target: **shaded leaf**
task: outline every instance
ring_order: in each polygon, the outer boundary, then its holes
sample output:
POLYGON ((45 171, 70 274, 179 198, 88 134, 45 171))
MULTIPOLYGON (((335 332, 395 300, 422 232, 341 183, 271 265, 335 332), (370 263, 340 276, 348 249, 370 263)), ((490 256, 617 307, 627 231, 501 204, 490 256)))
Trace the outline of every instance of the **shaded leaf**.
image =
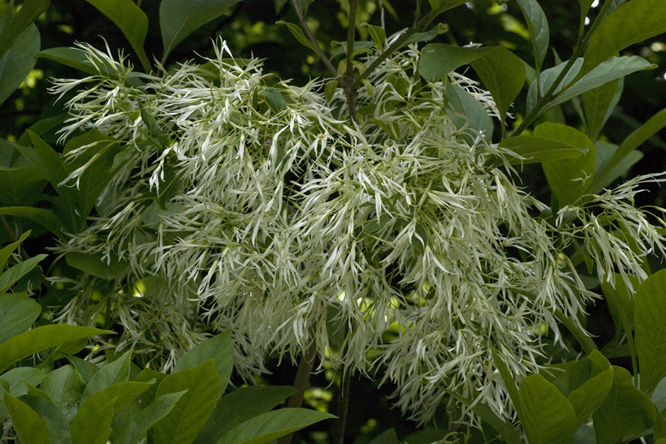
POLYGON ((62 236, 62 226, 60 221, 51 210, 39 208, 19 206, 14 206, 10 207, 0 207, 0 215, 5 216, 11 216, 25 218, 42 226, 57 236, 62 236))
POLYGON ((448 10, 463 4, 467 1, 464 0, 429 0, 430 5, 433 10, 437 10, 441 12, 448 10))
POLYGON ((638 288, 635 295, 634 312, 636 351, 639 359, 640 381, 640 389, 649 394, 653 391, 661 379, 666 378, 666 270, 661 270, 648 277, 638 288))
POLYGON ((78 407, 84 388, 83 380, 76 370, 72 365, 66 365, 51 372, 45 377, 41 383, 40 388, 49 398, 55 407, 59 409, 70 422, 76 414, 78 407))
POLYGON ((516 0, 527 22, 533 47, 535 58, 535 66, 538 72, 541 67, 549 48, 549 26, 545 15, 542 9, 536 0, 516 0))
POLYGON ((601 130, 609 118, 618 103, 622 93, 624 84, 624 79, 620 78, 588 91, 582 94, 583 104, 585 113, 586 127, 586 133, 594 142, 599 136, 601 130))
POLYGON ((40 167, 36 166, 29 166, 14 168, 8 168, 0 166, 0 188, 3 192, 0 196, 0 202, 6 206, 23 205, 29 206, 40 200, 42 191, 46 183, 46 175, 40 167))
POLYGON ((40 37, 38 29, 34 24, 30 24, 18 37, 11 48, 5 54, 0 61, 0 104, 4 102, 18 87, 30 72, 35 64, 34 54, 40 50, 40 37))
POLYGON ((2 321, 0 324, 0 343, 18 334, 28 330, 39 316, 42 310, 40 304, 33 300, 25 293, 8 293, 0 296, 0 318, 2 321))
POLYGON ((579 158, 585 154, 585 150, 557 140, 541 137, 521 135, 521 136, 512 137, 502 140, 498 146, 511 150, 516 155, 515 159, 509 159, 512 164, 526 164, 530 163, 554 161, 564 159, 579 158))
POLYGON ((298 25, 281 20, 279 20, 275 23, 285 25, 290 32, 296 39, 300 43, 307 48, 311 49, 312 51, 317 52, 315 47, 306 36, 303 31, 298 25))
POLYGON ((287 104, 279 90, 275 88, 269 87, 264 90, 264 97, 272 110, 276 113, 278 113, 286 109, 287 109, 287 104))
POLYGON ((10 244, 3 247, 0 251, 0 271, 3 270, 9 258, 18 247, 21 243, 27 239, 30 234, 30 231, 26 231, 28 232, 23 233, 18 240, 10 244))
POLYGON ((499 417, 486 405, 479 403, 475 403, 471 400, 460 395, 454 392, 449 392, 450 395, 468 407, 474 405, 471 409, 478 417, 484 421, 499 433, 504 441, 509 444, 520 444, 521 440, 519 435, 513 424, 499 417))
POLYGON ((569 395, 567 399, 573 407, 575 412, 577 424, 576 429, 588 420, 591 414, 601 406, 611 388, 613 380, 613 369, 609 369, 591 378, 573 391, 569 395))
POLYGON ((23 261, 9 268, 0 275, 0 295, 2 295, 8 291, 16 282, 37 266, 37 264, 48 256, 45 254, 41 254, 23 261))
POLYGON ((67 253, 65 256, 66 263, 70 266, 100 278, 108 280, 113 280, 125 272, 129 266, 129 263, 121 261, 116 258, 111 258, 110 262, 108 263, 98 257, 80 253, 67 253))
POLYGON ((462 88, 446 80, 445 106, 447 113, 458 128, 470 127, 481 135, 486 141, 490 142, 494 128, 493 123, 485 107, 469 93, 462 88))
MULTIPOLYGON (((36 58, 42 58, 55 61, 63 65, 71 67, 90 75, 98 75, 99 71, 95 64, 91 63, 87 52, 77 48, 65 47, 55 47, 42 50, 35 55, 36 58)), ((104 71, 104 75, 108 75, 112 79, 116 78, 115 70, 110 67, 104 71)))
POLYGON ((233 367, 234 359, 234 347, 231 335, 231 331, 226 331, 208 339, 194 347, 178 360, 174 368, 174 372, 178 372, 184 370, 196 367, 213 358, 216 371, 220 378, 220 392, 223 393, 229 381, 233 367))
POLYGON ((50 444, 51 442, 44 420, 29 406, 6 392, 4 398, 7 408, 12 419, 12 424, 23 444, 50 444))
POLYGON ((16 43, 31 23, 32 24, 37 17, 47 10, 50 4, 50 0, 27 0, 22 3, 17 14, 4 26, 0 35, 0 59, 5 55, 7 51, 13 47, 19 47, 20 45, 16 43))
POLYGON ((187 391, 177 392, 163 395, 156 398, 145 408, 140 411, 136 417, 132 419, 132 426, 129 431, 131 435, 128 444, 140 442, 150 428, 172 411, 177 402, 187 391))
POLYGON ((491 47, 462 47, 438 43, 427 44, 422 50, 419 62, 419 71, 424 78, 429 81, 434 82, 443 80, 445 76, 459 67, 469 64, 474 60, 493 50, 491 47))
POLYGON ((100 368, 86 385, 82 398, 82 402, 86 400, 93 395, 115 384, 128 381, 130 372, 130 367, 131 349, 112 362, 107 364, 100 368))

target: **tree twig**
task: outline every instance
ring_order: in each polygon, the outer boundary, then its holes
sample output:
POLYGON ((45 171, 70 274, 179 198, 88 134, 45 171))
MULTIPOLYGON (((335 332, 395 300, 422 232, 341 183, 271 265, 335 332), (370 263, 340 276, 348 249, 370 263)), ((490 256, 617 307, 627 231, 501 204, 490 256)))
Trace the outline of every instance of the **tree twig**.
POLYGON ((305 17, 298 4, 298 0, 291 0, 294 9, 298 17, 301 27, 312 44, 315 50, 319 56, 322 61, 335 77, 339 76, 338 75, 337 70, 334 66, 330 60, 323 51, 306 22, 305 17))
POLYGON ((350 7, 348 28, 347 37, 346 71, 342 76, 340 82, 346 98, 350 120, 353 124, 357 121, 356 102, 357 79, 354 74, 353 55, 356 27, 356 18, 358 6, 358 0, 349 0, 350 7))
POLYGON ((335 414, 339 418, 331 431, 330 442, 332 444, 343 444, 345 435, 346 425, 350 395, 351 375, 345 368, 343 371, 341 378, 341 387, 335 414))

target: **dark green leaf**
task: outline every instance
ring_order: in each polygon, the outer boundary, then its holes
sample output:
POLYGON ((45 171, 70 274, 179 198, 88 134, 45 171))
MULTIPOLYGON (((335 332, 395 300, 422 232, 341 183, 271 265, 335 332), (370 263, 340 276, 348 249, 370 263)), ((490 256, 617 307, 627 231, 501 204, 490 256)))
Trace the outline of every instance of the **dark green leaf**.
POLYGON ((178 360, 174 368, 174 372, 178 372, 187 369, 196 367, 213 358, 216 370, 220 378, 220 392, 223 394, 227 386, 233 368, 234 358, 234 346, 231 337, 231 331, 227 331, 210 338, 199 344, 188 352, 178 360))
POLYGON ((212 413, 221 393, 220 379, 212 359, 196 367, 171 374, 160 383, 157 393, 158 397, 167 394, 188 390, 178 401, 173 409, 152 428, 155 442, 162 444, 187 444, 192 443, 203 427, 212 413))
POLYGON ((11 216, 24 218, 41 225, 52 233, 62 237, 62 226, 60 221, 51 210, 31 207, 17 206, 19 207, 0 207, 0 215, 5 216, 11 216))
POLYGON ((391 429, 386 430, 371 441, 367 444, 401 444, 401 442, 398 438, 397 434, 394 428, 389 428, 391 429))
POLYGON ((509 159, 512 164, 523 164, 552 161, 566 159, 578 158, 585 154, 585 150, 560 141, 547 138, 532 136, 520 136, 512 137, 502 140, 498 146, 511 150, 517 157, 509 159))
POLYGON ((520 401, 522 408, 522 413, 519 417, 528 437, 530 444, 564 444, 573 436, 579 426, 576 419, 576 414, 571 404, 556 387, 539 374, 534 374, 522 379, 519 389, 520 401))
POLYGON ((597 66, 628 46, 645 40, 649 38, 666 32, 666 20, 662 19, 666 16, 666 3, 662 0, 632 0, 620 6, 614 11, 600 24, 591 38, 584 54, 584 64, 579 75, 584 75, 590 72, 597 66))
POLYGON ((140 411, 136 416, 132 418, 132 427, 128 431, 131 436, 126 444, 132 444, 140 442, 150 428, 172 411, 178 400, 188 391, 177 392, 163 395, 156 398, 145 408, 140 411))
POLYGON ((383 49, 385 45, 386 39, 386 33, 384 29, 380 26, 374 26, 366 23, 366 28, 376 46, 381 49, 383 49))
POLYGON ((0 272, 3 270, 9 258, 22 242, 30 236, 30 231, 26 231, 28 232, 23 233, 18 240, 10 244, 3 247, 0 251, 0 272))
POLYGON ((24 156, 34 164, 39 166, 44 170, 49 181, 63 199, 70 201, 74 199, 72 190, 70 188, 59 186, 68 177, 68 171, 66 166, 59 154, 36 134, 29 130, 26 131, 29 137, 33 147, 27 147, 19 144, 15 144, 16 149, 24 156))
POLYGON ((97 277, 108 280, 113 280, 125 272, 129 266, 128 262, 120 261, 116 258, 111 258, 110 262, 107 262, 101 258, 80 253, 67 253, 65 256, 66 261, 69 266, 73 267, 97 277))
POLYGON ((222 437, 214 444, 264 444, 320 421, 336 417, 334 415, 313 410, 289 408, 290 409, 282 409, 261 414, 250 420, 244 422, 236 426, 222 437))
POLYGON ((15 265, 8 269, 0 275, 0 295, 2 295, 8 291, 14 283, 15 283, 33 269, 40 262, 48 256, 45 254, 41 254, 26 260, 15 265))
POLYGON ((634 437, 652 426, 656 413, 654 406, 648 396, 633 386, 630 373, 624 368, 613 366, 614 375, 612 387, 602 405, 593 415, 593 420, 597 443, 615 443, 629 437, 634 437))
POLYGON ((527 22, 533 47, 535 58, 535 66, 539 72, 549 48, 549 26, 545 15, 537 0, 516 0, 527 22))
POLYGON ((211 21, 219 17, 241 0, 189 0, 185 2, 181 0, 163 0, 160 5, 159 15, 161 32, 164 49, 162 60, 164 62, 173 49, 183 40, 198 28, 211 21))
POLYGON ((454 392, 449 392, 450 395, 467 406, 473 406, 471 409, 477 416, 497 431, 508 444, 520 444, 521 440, 519 435, 512 423, 499 417, 487 406, 480 403, 476 403, 472 400, 461 396, 454 392))
POLYGON ((666 270, 660 270, 649 277, 642 283, 636 292, 634 308, 636 351, 639 359, 640 381, 640 389, 649 394, 653 391, 661 379, 666 378, 666 270))
POLYGON ((115 384, 128 381, 130 372, 130 366, 131 350, 126 352, 116 360, 103 366, 92 378, 87 384, 83 393, 82 400, 83 402, 95 394, 115 384))
POLYGON ((11 338, 0 345, 0 372, 2 372, 18 361, 33 354, 52 347, 81 338, 104 334, 112 334, 115 332, 94 328, 60 324, 58 325, 49 325, 41 326, 20 334, 11 338))
POLYGON ((470 94, 462 88, 452 83, 447 80, 446 87, 445 102, 445 106, 447 113, 458 128, 463 129, 469 127, 477 132, 488 142, 491 140, 494 126, 486 108, 470 94))
POLYGON ((276 113, 278 113, 286 109, 287 109, 287 105, 281 93, 275 88, 269 87, 264 90, 264 96, 270 108, 276 113))
POLYGON ((29 406, 6 392, 4 398, 7 408, 12 419, 12 424, 19 436, 23 444, 50 444, 51 442, 44 420, 29 406))
POLYGON ((0 59, 5 55, 7 51, 14 47, 21 46, 15 43, 35 19, 49 8, 50 0, 27 0, 21 4, 21 8, 13 19, 5 25, 0 34, 0 59))
POLYGON ((427 44, 422 50, 419 62, 419 69, 422 76, 428 81, 435 82, 443 80, 447 74, 462 66, 470 63, 474 60, 492 51, 493 47, 462 47, 438 43, 427 44))
POLYGON ((39 166, 29 166, 14 168, 7 168, 0 165, 0 188, 4 190, 0 197, 0 201, 4 205, 8 206, 21 205, 29 206, 41 199, 41 193, 47 181, 44 171, 39 166))
POLYGON ((575 203, 584 193, 590 184, 595 172, 596 164, 596 155, 594 143, 583 133, 571 127, 565 125, 546 122, 534 128, 534 136, 556 140, 586 151, 582 157, 571 159, 564 159, 541 163, 552 191, 555 193, 561 206, 575 203))
POLYGON ((298 25, 281 20, 277 21, 276 20, 276 24, 281 24, 286 26, 290 32, 296 39, 300 43, 307 48, 311 49, 312 51, 317 52, 315 47, 311 41, 307 38, 303 31, 298 25))
POLYGON ((581 22, 584 23, 584 21, 588 13, 590 8, 594 1, 595 0, 579 0, 579 3, 581 15, 581 22))
POLYGON ((585 112, 586 127, 586 133, 594 142, 599 136, 601 130, 617 105, 623 90, 624 79, 620 78, 601 86, 588 91, 582 94, 583 104, 585 112))
POLYGON ((26 293, 8 293, 0 296, 0 318, 2 321, 0 324, 0 343, 18 334, 28 330, 39 316, 42 310, 40 304, 33 300, 26 293))
MULTIPOLYGON (((42 58, 52 60, 66 66, 71 67, 90 75, 96 75, 100 74, 99 69, 89 59, 88 53, 80 49, 67 47, 57 47, 45 49, 34 55, 37 58, 42 58)), ((110 67, 104 71, 104 74, 115 78, 115 70, 110 67)))
POLYGON ((84 384, 81 377, 72 365, 66 365, 51 372, 45 377, 41 383, 40 388, 49 398, 55 407, 59 409, 70 422, 76 414, 78 407, 84 388, 84 384))
POLYGON ((34 24, 31 24, 20 34, 9 51, 4 56, 0 61, 0 104, 4 102, 16 89, 30 72, 35 64, 34 54, 40 50, 40 39, 39 32, 34 24))
POLYGON ((76 369, 85 384, 88 384, 94 375, 100 369, 96 365, 88 361, 82 359, 75 356, 68 356, 67 358, 72 364, 76 369))
POLYGON ((591 414, 601 406, 611 388, 613 380, 613 369, 609 369, 593 377, 587 381, 570 393, 567 399, 573 407, 576 415, 576 429, 588 420, 591 414))
POLYGON ((466 0, 429 0, 432 9, 440 12, 440 13, 458 6, 464 4, 466 0))

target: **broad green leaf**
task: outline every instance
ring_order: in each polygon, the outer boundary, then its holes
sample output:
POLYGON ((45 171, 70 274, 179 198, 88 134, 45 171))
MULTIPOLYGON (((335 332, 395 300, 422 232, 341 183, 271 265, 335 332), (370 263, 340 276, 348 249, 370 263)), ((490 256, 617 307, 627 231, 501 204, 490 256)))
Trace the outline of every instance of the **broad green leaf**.
POLYGON ((299 408, 285 408, 261 414, 236 426, 222 437, 214 444, 264 444, 320 421, 332 418, 336 416, 318 411, 299 408))
POLYGON ((131 350, 126 352, 116 360, 103 366, 92 378, 87 384, 83 393, 82 401, 85 401, 93 395, 115 384, 128 381, 130 372, 131 354, 131 350))
MULTIPOLYGON (((650 396, 655 406, 659 412, 664 412, 666 409, 666 378, 663 378, 659 383, 655 389, 650 396)), ((13 396, 18 396, 17 394, 13 396)))
MULTIPOLYGON (((540 88, 537 88, 536 78, 530 85, 527 96, 526 105, 526 111, 529 112, 534 108, 539 98, 539 90, 542 96, 551 88, 557 78, 564 69, 569 61, 560 63, 553 67, 545 70, 540 74, 539 83, 540 88)), ((557 94, 566 86, 570 84, 576 77, 582 66, 583 62, 582 58, 577 58, 573 64, 570 70, 564 77, 559 85, 554 89, 553 93, 557 94)), ((543 112, 556 105, 554 105, 544 107, 543 112)))
POLYGON ((213 358, 216 371, 220 378, 220 392, 223 394, 227 386, 233 368, 234 356, 234 346, 231 337, 231 331, 226 331, 208 339, 194 347, 178 360, 174 368, 174 372, 178 372, 187 369, 196 367, 213 358))
POLYGON ((84 383, 87 384, 91 381, 93 376, 101 369, 94 364, 88 361, 82 359, 75 356, 68 356, 67 358, 76 369, 78 373, 81 377, 84 383))
POLYGON ((0 343, 1 343, 14 336, 28 330, 39 316, 42 310, 41 305, 32 299, 25 293, 8 293, 0 296, 0 318, 2 321, 0 324, 0 343))
MULTIPOLYGON (((77 48, 65 47, 56 47, 43 50, 34 55, 37 58, 42 58, 54 61, 63 65, 71 67, 90 75, 96 75, 101 74, 95 64, 91 63, 87 52, 77 48)), ((104 75, 108 75, 114 80, 116 71, 110 67, 104 71, 104 75)))
POLYGON ((510 51, 504 47, 500 46, 494 48, 489 52, 471 62, 471 66, 476 72, 481 80, 493 97, 498 108, 502 124, 502 128, 504 128, 505 116, 514 100, 522 89, 525 83, 525 72, 524 63, 510 51))
POLYGON ((474 60, 495 49, 490 47, 462 47, 438 43, 427 44, 422 50, 419 62, 419 69, 422 76, 428 81, 435 82, 443 80, 449 73, 462 66, 470 63, 474 60))
POLYGON ((584 63, 579 75, 584 75, 592 71, 595 67, 629 46, 666 32, 666 3, 662 0, 632 0, 621 5, 602 21, 592 36, 584 54, 584 63))
POLYGON ((586 125, 586 133, 594 142, 598 138, 603 127, 609 118, 618 103, 622 93, 624 84, 624 79, 620 78, 588 91, 582 94, 586 125))
POLYGON ((9 339, 0 345, 0 373, 22 359, 49 348, 68 342, 82 338, 105 334, 115 334, 111 331, 94 328, 69 325, 60 324, 41 326, 20 334, 9 339))
POLYGON ((284 110, 288 107, 286 102, 279 90, 273 87, 269 87, 264 90, 264 97, 270 108, 276 113, 278 113, 284 110))
POLYGON ((463 4, 467 1, 463 0, 429 0, 432 9, 440 12, 440 13, 458 6, 463 4))
POLYGON ((579 4, 581 13, 581 23, 584 23, 586 17, 594 1, 595 0, 579 0, 579 4))
POLYGON ((541 163, 552 191, 557 197, 559 204, 563 206, 575 203, 586 191, 594 176, 596 165, 596 155, 594 143, 583 133, 571 127, 565 125, 546 122, 536 127, 533 132, 534 136, 556 140, 586 151, 582 157, 571 159, 564 159, 541 163))
POLYGON ((112 432, 111 423, 115 414, 135 399, 143 392, 149 388, 151 384, 140 382, 123 382, 112 385, 93 395, 82 404, 73 420, 71 425, 72 439, 72 444, 106 444, 108 439, 112 432))
POLYGON ((26 231, 28 232, 23 233, 18 240, 0 249, 0 272, 3 270, 9 258, 18 247, 21 243, 27 239, 30 234, 30 231, 26 231))
POLYGON ((47 374, 45 370, 32 367, 17 367, 3 373, 0 377, 0 420, 6 419, 9 414, 3 401, 3 395, 6 392, 17 398, 21 397, 29 393, 29 386, 37 386, 47 374))
POLYGON ((163 0, 160 5, 159 14, 161 34, 164 47, 164 53, 161 61, 164 62, 173 49, 183 40, 198 28, 211 21, 219 17, 241 0, 188 0, 186 3, 181 0, 163 0))
POLYGON ((298 25, 281 20, 277 21, 276 20, 276 24, 280 24, 285 25, 290 32, 296 39, 300 43, 307 48, 311 49, 312 51, 317 52, 315 47, 306 36, 303 31, 298 25))
POLYGON ((512 374, 504 362, 502 356, 493 349, 492 351, 493 361, 503 381, 515 409, 519 416, 522 415, 523 408, 521 402, 520 394, 512 374))
POLYGON ((484 421, 499 433, 507 444, 520 444, 521 440, 519 435, 513 424, 497 416, 488 406, 481 403, 476 403, 472 400, 461 396, 454 392, 449 392, 450 395, 468 407, 472 405, 471 409, 478 417, 484 421))
POLYGON ((203 427, 212 413, 221 393, 220 380, 212 358, 199 366, 168 375, 160 384, 157 393, 158 397, 167 394, 188 390, 178 401, 169 414, 156 423, 152 430, 155 442, 163 444, 187 444, 192 443, 203 427))
POLYGON ((40 385, 41 390, 48 395, 54 406, 58 408, 70 422, 76 414, 78 407, 84 388, 83 380, 76 370, 72 365, 66 365, 49 373, 42 381, 40 385))
POLYGON ((381 49, 383 49, 385 45, 386 39, 386 33, 384 29, 380 26, 374 26, 366 23, 366 28, 376 46, 381 49))
POLYGON ((73 201, 73 190, 59 185, 68 177, 68 171, 66 166, 59 154, 36 134, 29 130, 25 130, 31 141, 32 147, 28 147, 18 144, 14 145, 17 150, 34 164, 39 166, 44 170, 49 181, 61 197, 69 201, 73 201))
MULTIPOLYGON (((602 290, 606 300, 615 328, 616 335, 623 331, 626 333, 628 338, 633 336, 633 330, 630 322, 634 317, 634 292, 629 290, 625 284, 619 273, 614 273, 615 284, 613 286, 606 281, 602 282, 602 290)), ((637 277, 629 275, 629 278, 635 291, 641 284, 637 277)))
POLYGON ((51 442, 44 420, 29 406, 8 393, 5 393, 4 400, 12 420, 12 424, 23 444, 50 444, 51 442))
POLYGON ((16 282, 37 266, 37 264, 47 257, 46 253, 30 258, 11 267, 5 271, 0 276, 0 296, 7 292, 16 282))
POLYGON ((537 0, 516 0, 526 20, 532 43, 535 57, 535 67, 539 72, 549 48, 549 26, 545 15, 537 0))
POLYGON ((603 404, 593 413, 593 420, 597 443, 614 443, 629 437, 634 437, 652 426, 656 413, 654 406, 647 395, 634 387, 631 380, 631 374, 624 368, 613 366, 613 384, 603 404))
POLYGON ((613 369, 609 369, 593 377, 587 381, 570 393, 567 399, 573 407, 576 415, 576 429, 588 420, 591 414, 601 406, 611 388, 613 380, 613 369))
POLYGON ((66 263, 70 266, 100 278, 108 280, 113 280, 125 272, 130 264, 112 257, 109 263, 96 256, 93 256, 81 253, 67 253, 65 256, 66 263))
POLYGON ((8 168, 0 166, 0 187, 4 190, 0 196, 0 202, 5 206, 23 205, 30 206, 42 198, 41 193, 46 183, 46 175, 40 167, 36 166, 29 166, 13 168, 8 168))
POLYGON ((522 408, 522 415, 519 416, 522 424, 525 429, 530 444, 564 444, 573 436, 579 426, 576 419, 576 414, 571 404, 556 387, 539 374, 534 374, 522 379, 519 388, 520 401, 522 408))
POLYGON ((5 25, 0 34, 0 60, 6 53, 6 51, 10 50, 23 33, 34 21, 37 17, 47 10, 50 4, 50 0, 27 0, 21 4, 21 7, 17 14, 5 25))
POLYGON ((271 410, 297 391, 294 387, 286 386, 247 386, 234 391, 222 397, 205 426, 193 444, 203 444, 214 443, 233 427, 260 414, 271 410))
POLYGON ((511 164, 523 164, 553 161, 564 159, 568 159, 579 158, 585 154, 585 150, 557 140, 541 137, 521 135, 521 136, 512 137, 502 140, 498 145, 511 151, 515 154, 515 158, 509 158, 511 164))
POLYGON ((461 129, 469 127, 480 134, 488 142, 491 140, 494 126, 490 116, 485 107, 470 94, 462 88, 446 80, 445 107, 447 113, 457 127, 461 129))
POLYGON ((39 224, 57 236, 62 236, 62 227, 61 222, 51 210, 39 208, 19 206, 14 206, 10 207, 0 207, 0 215, 5 216, 11 216, 24 218, 39 224))
POLYGON ((40 37, 38 29, 34 24, 30 24, 18 37, 11 48, 0 60, 0 104, 4 102, 18 87, 35 65, 35 60, 33 56, 40 48, 40 37))
POLYGON ((141 8, 131 0, 86 0, 114 23, 122 32, 129 42, 141 61, 144 69, 149 68, 150 64, 145 53, 144 45, 148 30, 148 18, 141 8))
POLYGON ((139 412, 136 416, 132 418, 132 426, 130 430, 127 430, 129 439, 126 444, 132 444, 140 442, 150 428, 167 415, 174 407, 178 401, 187 391, 182 391, 160 396, 156 398, 146 407, 139 412))
MULTIPOLYGON (((595 180, 588 190, 588 193, 593 194, 599 193, 603 189, 607 187, 618 178, 629 171, 631 167, 643 158, 643 153, 639 151, 631 151, 609 170, 597 168, 597 173, 595 176, 595 180)), ((613 145, 598 140, 595 145, 597 148, 597 157, 599 157, 599 147, 604 146, 613 145)), ((614 145, 617 150, 617 145, 614 145)))
POLYGON ((635 336, 635 344, 639 362, 640 378, 640 389, 649 394, 653 391, 661 379, 666 378, 666 270, 660 270, 649 277, 642 283, 636 292, 634 308, 635 336))

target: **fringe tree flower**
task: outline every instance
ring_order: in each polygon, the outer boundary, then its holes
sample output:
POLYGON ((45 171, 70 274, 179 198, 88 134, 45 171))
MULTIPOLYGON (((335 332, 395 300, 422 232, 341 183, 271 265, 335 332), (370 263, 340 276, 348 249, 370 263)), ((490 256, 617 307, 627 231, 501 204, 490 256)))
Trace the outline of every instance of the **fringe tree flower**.
MULTIPOLYGON (((56 80, 53 91, 59 95, 76 94, 67 103, 72 115, 62 135, 94 128, 124 144, 116 159, 120 169, 103 195, 88 228, 59 247, 59 251, 118 257, 129 262, 128 282, 147 282, 141 298, 118 292, 114 317, 125 329, 119 345, 161 350, 172 359, 181 348, 189 348, 208 332, 232 329, 236 345, 236 369, 246 377, 262 369, 267 352, 293 360, 316 341, 321 359, 329 359, 334 366, 366 374, 375 372, 397 383, 401 406, 419 420, 430 419, 436 406, 453 392, 507 414, 507 399, 490 353, 494 349, 518 378, 542 364, 543 325, 560 337, 553 312, 560 311, 575 323, 591 296, 564 250, 579 242, 597 265, 598 278, 613 282, 615 272, 645 279, 640 266, 646 254, 663 250, 663 238, 630 203, 640 179, 561 210, 554 225, 538 215, 547 208, 516 185, 508 160, 514 156, 466 126, 458 128, 441 105, 447 89, 443 82, 425 83, 416 75, 419 53, 413 47, 388 59, 358 92, 359 123, 348 125, 341 91, 326 101, 319 80, 298 88, 282 81, 269 87, 257 60, 234 60, 223 41, 215 46, 215 57, 202 65, 186 63, 161 76, 136 75, 125 61, 82 44, 100 74, 76 81, 56 80)), ((67 306, 61 317, 82 322, 95 318, 84 292, 67 306)), ((497 112, 491 97, 470 80, 456 73, 450 80, 474 95, 492 115, 497 112)))

